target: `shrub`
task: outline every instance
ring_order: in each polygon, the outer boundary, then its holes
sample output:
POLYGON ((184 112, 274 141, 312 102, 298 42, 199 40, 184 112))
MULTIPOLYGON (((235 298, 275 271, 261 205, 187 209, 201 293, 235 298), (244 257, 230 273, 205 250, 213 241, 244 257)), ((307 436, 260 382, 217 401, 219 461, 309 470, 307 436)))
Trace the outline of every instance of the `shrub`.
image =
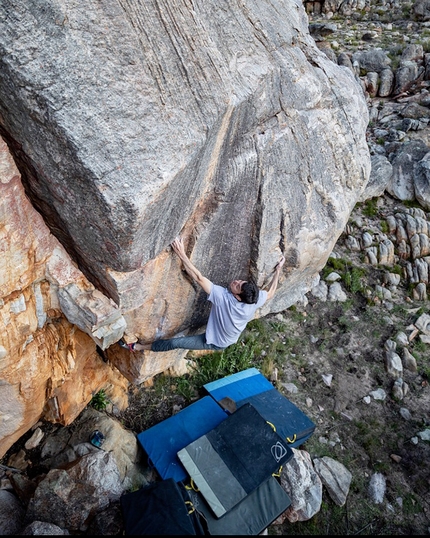
POLYGON ((95 394, 92 398, 90 402, 90 405, 95 409, 99 411, 101 411, 105 410, 107 406, 110 402, 105 393, 104 389, 101 389, 100 391, 95 394))

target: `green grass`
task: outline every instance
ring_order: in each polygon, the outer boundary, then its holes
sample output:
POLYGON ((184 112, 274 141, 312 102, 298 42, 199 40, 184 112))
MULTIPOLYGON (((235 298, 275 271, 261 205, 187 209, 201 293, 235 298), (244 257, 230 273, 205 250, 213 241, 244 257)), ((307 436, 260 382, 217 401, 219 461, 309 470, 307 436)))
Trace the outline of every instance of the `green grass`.
POLYGON ((202 356, 197 359, 196 364, 192 369, 190 376, 190 381, 198 390, 207 383, 252 367, 255 363, 256 351, 256 346, 253 342, 247 343, 243 337, 238 342, 222 351, 202 356))
POLYGON ((354 303, 353 299, 350 298, 340 304, 344 313, 348 312, 350 310, 354 307, 354 303))
POLYGON ((185 377, 176 378, 176 389, 179 394, 184 397, 187 402, 191 401, 198 396, 198 391, 197 393, 196 388, 188 377, 184 376, 185 377))
POLYGON ((353 328, 354 322, 350 317, 343 315, 339 317, 337 321, 339 328, 344 328, 342 329, 346 332, 350 332, 353 328))
POLYGON ((407 493, 407 494, 403 496, 403 510, 405 514, 410 515, 418 514, 418 513, 422 512, 423 508, 419 501, 417 499, 413 494, 407 493))
POLYGON ((386 269, 390 272, 394 274, 397 274, 401 276, 403 275, 403 269, 401 265, 397 264, 396 264, 391 267, 386 269))
POLYGON ((418 338, 419 339, 414 340, 412 346, 411 346, 414 352, 418 353, 421 355, 425 355, 428 350, 428 344, 427 344, 423 342, 418 338))
MULTIPOLYGON (((377 204, 378 200, 378 197, 374 197, 365 201, 363 205, 362 211, 365 216, 371 217, 375 217, 378 213, 378 208, 377 204)), ((379 144, 383 144, 384 143, 384 139, 378 139, 377 143, 379 144)))
POLYGON ((364 289, 364 280, 367 274, 364 269, 355 267, 351 267, 346 270, 341 276, 346 288, 348 292, 355 293, 362 292, 364 289))
POLYGON ((302 322, 306 317, 303 312, 299 311, 296 306, 297 305, 292 305, 288 310, 290 317, 290 319, 294 322, 302 322))
MULTIPOLYGON (((355 426, 357 427, 358 433, 360 437, 360 441, 366 453, 371 454, 378 453, 378 450, 384 442, 384 440, 377 436, 375 436, 375 431, 380 431, 380 425, 377 420, 370 420, 365 422, 361 421, 356 421, 355 426)), ((377 402, 383 405, 383 402, 377 402)))
POLYGON ((367 272, 364 268, 355 267, 349 262, 343 259, 330 257, 322 271, 322 278, 326 279, 329 274, 334 271, 340 275, 347 291, 354 294, 356 293, 363 292, 365 288, 365 280, 367 276, 367 272))
POLYGON ((419 202, 415 199, 413 200, 406 200, 402 201, 405 207, 410 208, 415 208, 422 209, 422 207, 419 202))
POLYGON ((384 234, 388 234, 390 229, 388 224, 387 221, 383 220, 380 221, 380 226, 381 230, 384 234))
POLYGON ((422 375, 425 379, 430 380, 430 362, 428 352, 428 344, 424 343, 419 339, 415 339, 412 343, 409 350, 416 360, 418 372, 422 375))
POLYGON ((411 4, 405 4, 402 8, 402 13, 404 18, 406 19, 410 19, 411 17, 411 4))
POLYGON ((322 278, 325 279, 330 273, 334 271, 339 273, 343 272, 346 268, 348 264, 348 262, 340 258, 335 258, 329 257, 322 271, 322 278))
POLYGON ((285 322, 274 320, 275 321, 271 321, 270 324, 271 327, 275 332, 280 333, 285 332, 285 331, 287 327, 285 322))

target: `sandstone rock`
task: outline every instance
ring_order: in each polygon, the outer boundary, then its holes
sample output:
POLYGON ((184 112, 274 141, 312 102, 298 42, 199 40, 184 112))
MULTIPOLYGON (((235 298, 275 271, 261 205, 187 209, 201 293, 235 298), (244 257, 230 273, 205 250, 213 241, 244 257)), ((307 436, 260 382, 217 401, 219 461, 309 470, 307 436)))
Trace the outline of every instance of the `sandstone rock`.
POLYGON ((414 182, 415 194, 416 198, 423 208, 430 211, 430 152, 425 154, 421 160, 417 162, 414 171, 414 182))
POLYGON ((416 62, 408 61, 403 61, 395 73, 395 79, 393 91, 394 95, 398 95, 405 91, 407 91, 411 85, 417 78, 419 74, 419 70, 418 66, 416 62))
POLYGON ((43 438, 43 433, 41 429, 37 428, 34 432, 30 439, 25 443, 25 448, 28 450, 37 447, 43 438))
POLYGON ((359 199, 362 202, 366 200, 377 196, 381 196, 392 179, 393 171, 392 165, 385 155, 376 154, 371 156, 371 171, 369 181, 359 199))
POLYGON ((391 68, 388 67, 381 70, 380 75, 380 81, 378 93, 379 97, 387 97, 392 93, 394 84, 394 74, 391 68))
POLYGON ((422 44, 408 44, 403 50, 401 56, 401 61, 422 61, 423 59, 423 55, 424 53, 422 44))
POLYGON ((386 351, 385 356, 385 368, 388 374, 393 377, 398 378, 402 376, 403 372, 403 367, 401 359, 399 355, 393 351, 386 351))
POLYGON ((347 300, 347 296, 340 283, 338 282, 334 282, 329 286, 327 300, 332 301, 344 302, 347 300))
MULTIPOLYGON (((0 335, 2 343, 0 356, 1 376, 0 405, 2 412, 0 423, 0 454, 4 455, 10 446, 25 433, 42 417, 66 424, 72 422, 99 389, 105 386, 113 402, 121 408, 127 404, 126 388, 128 381, 104 362, 96 350, 95 341, 69 322, 60 310, 58 291, 72 281, 81 290, 95 289, 77 268, 44 223, 42 218, 30 204, 20 181, 20 176, 4 141, 0 138, 0 289, 2 320, 0 335)), ((100 303, 110 304, 110 310, 122 317, 118 307, 113 307, 105 296, 100 303)), ((103 326, 103 321, 96 319, 91 329, 96 332, 103 326)))
POLYGON ((393 175, 391 183, 388 184, 386 189, 389 194, 400 200, 412 200, 415 198, 414 181, 414 164, 423 158, 428 151, 428 146, 423 142, 418 140, 404 143, 391 161, 393 168, 393 175))
POLYGON ((366 72, 374 72, 379 73, 390 65, 391 61, 386 52, 380 49, 370 49, 370 50, 354 52, 352 56, 352 62, 357 61, 359 65, 360 69, 366 72))

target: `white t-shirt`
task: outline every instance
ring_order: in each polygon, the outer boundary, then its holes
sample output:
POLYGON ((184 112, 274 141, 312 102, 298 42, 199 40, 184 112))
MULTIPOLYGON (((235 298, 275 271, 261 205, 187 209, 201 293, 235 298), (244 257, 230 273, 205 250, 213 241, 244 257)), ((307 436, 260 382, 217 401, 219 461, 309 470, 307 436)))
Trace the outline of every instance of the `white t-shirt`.
POLYGON ((248 304, 237 300, 231 292, 226 288, 212 283, 211 291, 208 298, 212 305, 206 329, 206 340, 208 344, 212 344, 224 348, 236 342, 248 323, 254 316, 256 310, 262 306, 267 300, 267 291, 263 290, 259 290, 259 297, 257 303, 253 304, 248 304))

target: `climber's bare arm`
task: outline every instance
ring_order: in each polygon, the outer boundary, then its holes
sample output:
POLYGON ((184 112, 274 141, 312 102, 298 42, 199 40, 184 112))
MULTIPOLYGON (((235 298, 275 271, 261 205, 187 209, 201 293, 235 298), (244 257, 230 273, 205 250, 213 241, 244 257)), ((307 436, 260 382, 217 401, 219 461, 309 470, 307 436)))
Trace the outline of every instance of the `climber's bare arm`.
POLYGON ((269 286, 267 299, 268 300, 272 299, 274 297, 278 284, 279 278, 281 271, 282 268, 285 262, 285 257, 283 256, 282 255, 278 263, 275 268, 274 274, 269 286))
POLYGON ((171 244, 174 251, 182 261, 185 270, 188 275, 199 284, 206 293, 210 294, 212 285, 211 281, 202 275, 200 271, 194 266, 186 254, 182 238, 178 236, 171 244))

